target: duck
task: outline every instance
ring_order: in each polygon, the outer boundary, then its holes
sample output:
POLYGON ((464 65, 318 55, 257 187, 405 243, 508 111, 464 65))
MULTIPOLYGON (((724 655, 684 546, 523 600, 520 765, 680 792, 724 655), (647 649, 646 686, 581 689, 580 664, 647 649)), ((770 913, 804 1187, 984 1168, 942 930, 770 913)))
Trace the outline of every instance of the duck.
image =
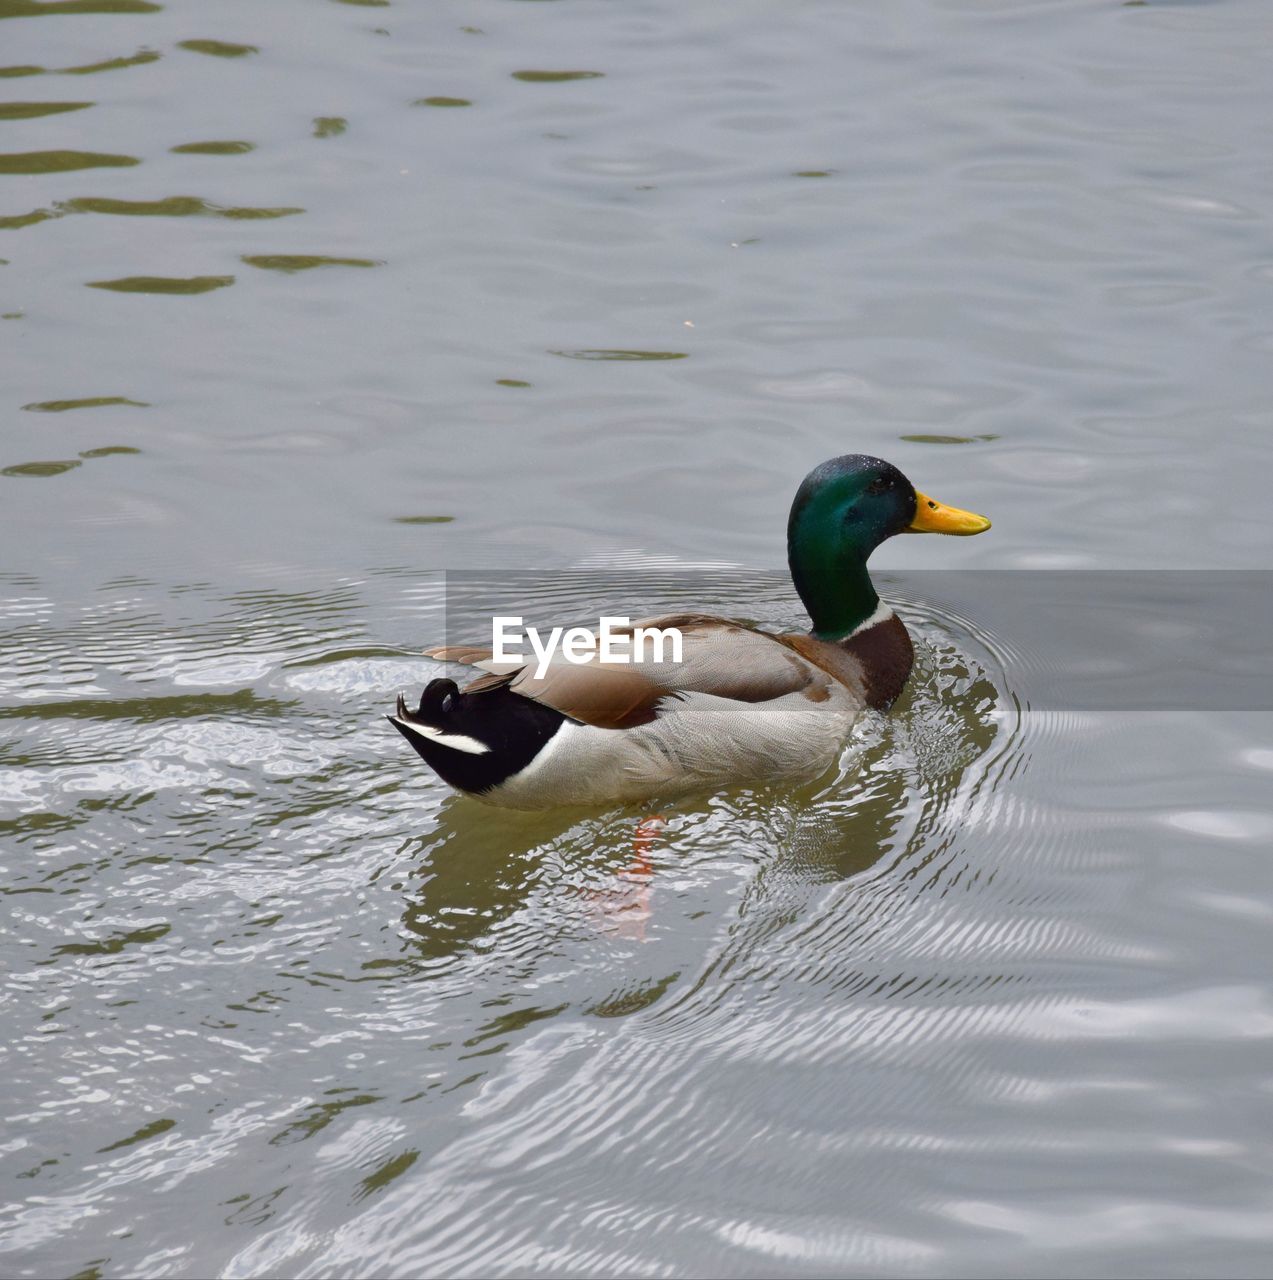
POLYGON ((898 533, 970 536, 991 528, 988 518, 941 503, 918 490, 895 465, 865 454, 845 454, 821 463, 803 479, 792 502, 787 527, 788 563, 793 584, 811 619, 808 632, 778 633, 707 613, 666 614, 620 626, 605 647, 599 639, 535 665, 488 648, 448 645, 426 649, 425 656, 482 672, 463 687, 445 676, 430 680, 413 710, 400 693, 389 722, 447 785, 490 805, 523 810, 638 803, 738 784, 816 777, 836 762, 857 720, 865 711, 887 712, 907 684, 915 657, 906 625, 875 591, 866 562, 879 545, 898 533))

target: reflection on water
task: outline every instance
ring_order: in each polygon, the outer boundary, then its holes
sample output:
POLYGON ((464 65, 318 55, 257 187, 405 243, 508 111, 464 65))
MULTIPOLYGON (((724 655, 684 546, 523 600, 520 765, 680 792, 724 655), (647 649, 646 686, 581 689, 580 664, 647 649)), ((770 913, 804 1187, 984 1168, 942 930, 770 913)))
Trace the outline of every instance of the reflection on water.
POLYGON ((50 209, 38 209, 25 214, 0 218, 0 229, 14 230, 74 213, 94 213, 115 215, 176 217, 209 216, 240 220, 258 220, 279 218, 306 212, 298 207, 222 207, 196 197, 176 196, 156 200, 139 201, 92 197, 80 197, 58 202, 50 209))
POLYGON ((552 354, 572 359, 587 360, 632 361, 658 361, 685 359, 688 353, 671 351, 655 351, 612 349, 553 350, 552 354))
POLYGON ((0 154, 0 175, 31 175, 50 174, 92 168, 133 166, 142 162, 133 156, 71 150, 50 150, 0 154))
POLYGON ((170 148, 172 152, 180 154, 217 155, 234 155, 243 154, 254 150, 255 146, 252 142, 241 140, 214 140, 203 142, 194 142, 176 145, 170 148))
POLYGON ((47 68, 36 65, 24 65, 0 67, 0 78, 5 78, 45 74, 88 74, 140 65, 155 61, 161 56, 158 52, 150 50, 140 50, 134 55, 114 58, 85 65, 56 68, 47 68))
POLYGON ((255 46, 208 39, 187 39, 179 42, 179 47, 195 52, 223 58, 236 58, 260 52, 255 46))
MULTIPOLYGON (((36 1054, 19 1079, 35 1106, 21 1140, 28 1178, 71 1180, 15 1222, 15 1238, 36 1255, 68 1248, 53 1207, 89 1187, 101 1213, 129 1215, 129 1187, 182 1160, 181 1181, 222 1178, 196 1149, 228 1158, 224 1224, 274 1228, 321 1190, 382 1213, 393 1183, 437 1166, 457 1114, 500 1116, 525 1070, 546 1083, 559 1077, 553 1052, 527 1060, 522 1049, 551 1024, 571 1041, 580 1018, 683 1020, 706 997, 705 1024, 689 1039, 656 1031, 666 1060, 615 1078, 630 1108, 652 1087, 648 1106, 678 1077, 692 1085, 719 1008, 756 980, 757 962, 776 967, 761 983, 775 994, 828 981, 856 992, 875 989, 880 940, 907 934, 916 902, 974 888, 997 870, 994 856, 968 835, 995 812, 996 788, 1028 758, 1022 725, 993 652, 935 612, 913 611, 920 661, 904 707, 863 724, 837 772, 800 787, 747 789, 670 806, 656 823, 634 811, 522 815, 494 811, 447 792, 414 765, 369 712, 393 686, 419 681, 429 664, 409 652, 429 617, 394 590, 381 587, 243 591, 225 599, 198 587, 175 592, 161 615, 152 583, 127 582, 69 610, 26 586, 9 588, 5 686, 17 746, 0 757, 0 792, 16 812, 3 828, 24 859, 5 883, 31 951, 14 994, 54 1014, 31 1025, 32 1039, 75 1026, 87 995, 109 1040, 134 1047, 104 1074, 71 1049, 64 1104, 80 1117, 82 1142, 39 1166, 41 1100, 56 1103, 36 1054), (326 1173, 299 1199, 280 1155, 352 1122, 372 1128, 316 1160, 326 1173), (408 1145, 396 1110, 442 1109, 408 1145), (204 1046, 193 1058, 166 1046, 188 1026, 204 1046), (401 656, 368 646, 376 635, 403 636, 401 656), (187 974, 159 993, 149 977, 187 974), (232 1095, 207 1114, 206 1099, 230 1087, 232 1095)), ((576 571, 545 585, 579 603, 613 588, 613 579, 576 571)), ((766 592, 736 603, 787 624, 795 602, 772 599, 774 575, 757 577, 766 592)), ((491 1203, 491 1229, 504 1231, 505 1210, 491 1203)))
POLYGON ((0 104, 0 120, 30 119, 84 109, 94 105, 90 102, 9 102, 0 104))
MULTIPOLYGON (((1021 1197, 1080 1139, 1112 1188, 1151 1150, 1167 1198, 1224 1168, 1241 1141, 1155 1104, 1150 1082, 1199 1014, 1169 975, 1214 928, 1263 930, 1264 918, 1224 869, 1208 869, 1209 900, 1171 900, 1172 944, 1157 936, 1156 907, 1129 924, 1147 872, 1126 823, 1075 747, 1126 736, 1125 723, 1025 710, 1007 672, 1023 668, 959 618, 920 598, 904 605, 917 645, 916 675, 897 710, 862 722, 836 771, 801 787, 750 787, 665 807, 658 828, 639 810, 524 815, 495 811, 446 792, 402 750, 375 710, 429 673, 417 643, 439 633, 438 597, 397 572, 314 589, 168 590, 134 577, 68 605, 17 579, 8 586, 0 792, 16 963, 7 984, 16 1009, 12 1176, 31 1186, 5 1237, 18 1258, 88 1261, 112 1238, 111 1266, 150 1267, 128 1244, 139 1201, 178 1186, 207 1208, 171 1231, 147 1216, 149 1245, 233 1274, 517 1269, 548 1239, 574 1258, 609 1240, 608 1267, 675 1255, 694 1273, 723 1251, 730 1271, 808 1253, 868 1270, 945 1257, 990 1257, 981 1219, 1008 1169, 1021 1197), (962 1172, 955 1201, 922 1171, 951 1159, 962 1172), (48 1073, 46 1041, 62 1055, 56 1079, 48 1073)), ((1218 965, 1206 1015, 1237 1073, 1254 1069, 1260 1003, 1218 965)), ((721 580, 735 612, 791 626, 798 607, 776 574, 721 580)), ((544 583, 578 605, 614 590, 614 575, 575 570, 544 583)), ((1131 784, 1167 818, 1186 796, 1180 777, 1131 784)), ((670 579, 654 567, 630 580, 636 596, 670 579)), ((1233 827, 1237 873, 1246 833, 1233 827)))
POLYGON ((262 269, 293 273, 323 266, 344 266, 367 267, 380 265, 376 260, 315 255, 277 255, 244 255, 242 259, 245 263, 262 269))
POLYGON ((188 295, 199 294, 232 285, 235 279, 234 275, 220 276, 200 276, 184 278, 140 275, 110 280, 86 282, 88 287, 119 292, 188 295))
POLYGON ((1268 7, 1253 0, 1089 6, 906 0, 891 6, 520 3, 185 5, 134 0, 0 0, 0 269, 9 415, 0 471, 0 845, 6 1098, 0 1243, 5 1275, 1262 1275, 1271 1243, 1267 1126, 1270 733, 1266 664, 1268 524, 1273 175, 1258 122, 1269 116, 1268 7), (419 652, 465 622, 441 570, 536 568, 513 613, 642 612, 678 601, 781 627, 799 622, 786 575, 721 567, 777 565, 793 487, 819 459, 858 448, 892 459, 924 490, 994 517, 985 540, 896 539, 879 552, 880 578, 917 637, 916 676, 892 715, 862 720, 835 771, 802 786, 740 788, 650 809, 507 815, 445 792, 383 720, 395 694, 439 673, 419 652), (1123 575, 1091 570, 1221 566, 1248 574, 1123 575))
POLYGON ((259 208, 218 206, 200 198, 187 196, 173 196, 161 199, 146 201, 80 197, 61 203, 58 207, 66 212, 142 216, 163 216, 180 217, 201 215, 240 219, 269 219, 303 213, 303 209, 296 207, 259 208))
POLYGON ((62 474, 81 465, 79 460, 64 460, 42 461, 13 464, 0 470, 0 474, 17 477, 31 477, 44 478, 62 474))
POLYGON ((592 79, 602 77, 604 73, 593 71, 551 71, 524 70, 511 72, 513 79, 534 83, 555 83, 576 80, 592 79))
POLYGON ((61 412, 74 409, 112 405, 128 405, 134 407, 148 407, 146 403, 121 396, 105 396, 41 402, 23 405, 24 410, 36 412, 61 412))

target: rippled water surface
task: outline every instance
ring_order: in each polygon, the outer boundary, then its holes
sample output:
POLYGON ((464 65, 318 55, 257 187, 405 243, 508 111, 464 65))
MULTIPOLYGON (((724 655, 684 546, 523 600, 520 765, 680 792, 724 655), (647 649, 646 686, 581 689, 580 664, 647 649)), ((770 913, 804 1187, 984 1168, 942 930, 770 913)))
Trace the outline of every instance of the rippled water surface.
POLYGON ((1271 882, 1273 723, 1265 672, 1273 437, 1273 12, 1264 0, 901 0, 897 3, 445 0, 0 0, 0 887, 4 893, 0 1264, 10 1276, 792 1275, 1268 1276, 1273 1269, 1271 882), (787 503, 813 463, 853 449, 890 457, 929 493, 994 517, 983 539, 897 539, 875 561, 917 640, 918 669, 897 709, 862 721, 836 772, 801 787, 740 789, 669 805, 662 837, 638 837, 639 810, 503 815, 452 795, 421 769, 381 714, 439 670, 418 652, 446 634, 444 569, 538 571, 541 595, 578 621, 623 578, 634 614, 670 603, 797 627, 801 610, 779 566, 787 503), (1215 569, 1241 570, 1226 607, 1196 587, 1215 569))

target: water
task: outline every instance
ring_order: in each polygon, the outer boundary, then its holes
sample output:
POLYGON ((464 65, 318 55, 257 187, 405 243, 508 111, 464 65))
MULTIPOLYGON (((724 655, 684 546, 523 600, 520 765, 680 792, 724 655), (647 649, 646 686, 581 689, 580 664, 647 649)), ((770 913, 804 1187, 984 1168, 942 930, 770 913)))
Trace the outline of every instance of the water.
POLYGON ((1266 601, 1271 466, 1273 15, 1256 0, 1145 4, 906 0, 896 4, 450 3, 0 3, 0 359, 3 363, 0 862, 5 895, 1 1255, 7 1275, 1268 1275, 1273 1218, 1268 1127, 1273 730, 1260 662, 1268 607, 1218 606, 1199 584, 1226 568, 1247 603, 1266 601), (649 848, 635 838, 639 812, 495 815, 438 787, 380 715, 435 671, 417 652, 444 634, 442 570, 532 569, 578 613, 629 567, 634 613, 694 587, 696 605, 783 626, 800 618, 778 566, 787 503, 809 466, 849 449, 888 456, 933 495, 995 519, 985 538, 895 540, 875 561, 918 640, 917 674, 893 715, 864 721, 837 773, 802 787, 743 789, 680 803, 649 848))

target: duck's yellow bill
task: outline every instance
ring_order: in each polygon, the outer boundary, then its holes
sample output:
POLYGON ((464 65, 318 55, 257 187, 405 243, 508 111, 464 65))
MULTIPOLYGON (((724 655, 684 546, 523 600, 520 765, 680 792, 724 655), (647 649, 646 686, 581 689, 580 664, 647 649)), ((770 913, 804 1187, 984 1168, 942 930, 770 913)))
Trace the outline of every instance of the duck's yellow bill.
POLYGON ((967 536, 981 533, 991 527, 991 521, 978 514, 947 506, 917 491, 916 496, 917 501, 915 518, 905 531, 967 536))

